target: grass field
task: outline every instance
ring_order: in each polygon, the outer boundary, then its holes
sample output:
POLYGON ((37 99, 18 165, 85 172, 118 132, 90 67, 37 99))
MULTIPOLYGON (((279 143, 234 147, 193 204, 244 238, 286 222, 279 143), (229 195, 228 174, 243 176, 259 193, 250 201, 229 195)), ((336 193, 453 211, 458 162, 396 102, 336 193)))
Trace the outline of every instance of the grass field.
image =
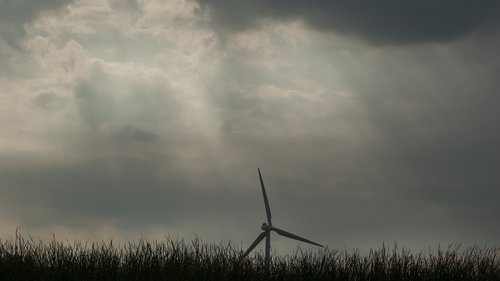
POLYGON ((273 257, 269 269, 266 269, 262 253, 245 259, 240 258, 242 251, 229 245, 202 243, 198 238, 190 242, 176 241, 167 237, 162 241, 140 241, 117 245, 113 242, 89 243, 76 242, 72 243, 57 241, 45 242, 17 234, 14 239, 0 240, 0 280, 463 280, 500 281, 500 263, 498 249, 449 247, 445 250, 437 249, 434 254, 415 254, 403 249, 382 247, 365 255, 354 252, 349 252, 326 249, 313 253, 302 253, 298 251, 295 255, 273 257))

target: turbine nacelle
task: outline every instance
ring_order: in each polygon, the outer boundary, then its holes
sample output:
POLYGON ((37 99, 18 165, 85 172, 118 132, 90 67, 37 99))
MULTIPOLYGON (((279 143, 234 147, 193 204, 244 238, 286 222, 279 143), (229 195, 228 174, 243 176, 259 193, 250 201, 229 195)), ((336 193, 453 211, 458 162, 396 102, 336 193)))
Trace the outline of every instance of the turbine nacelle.
POLYGON ((267 231, 271 231, 272 229, 273 228, 266 223, 263 223, 261 227, 262 230, 267 231))

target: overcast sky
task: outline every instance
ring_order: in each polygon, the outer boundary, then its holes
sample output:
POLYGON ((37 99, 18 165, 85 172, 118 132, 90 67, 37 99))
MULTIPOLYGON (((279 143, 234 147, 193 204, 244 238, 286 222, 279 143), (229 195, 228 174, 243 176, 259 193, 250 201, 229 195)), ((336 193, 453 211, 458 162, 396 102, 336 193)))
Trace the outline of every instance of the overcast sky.
MULTIPOLYGON (((500 131, 497 123, 500 118, 500 1, 378 1, 360 4, 341 0, 330 1, 140 0, 1 0, 0 13, 0 235, 5 238, 11 236, 17 227, 35 236, 55 235, 65 239, 162 239, 166 234, 189 240, 196 234, 206 241, 229 241, 246 248, 259 233, 265 214, 256 168, 262 168, 275 225, 333 248, 362 249, 395 243, 417 249, 452 243, 500 245, 500 131)), ((295 249, 297 243, 273 236, 272 244, 275 249, 295 249)))

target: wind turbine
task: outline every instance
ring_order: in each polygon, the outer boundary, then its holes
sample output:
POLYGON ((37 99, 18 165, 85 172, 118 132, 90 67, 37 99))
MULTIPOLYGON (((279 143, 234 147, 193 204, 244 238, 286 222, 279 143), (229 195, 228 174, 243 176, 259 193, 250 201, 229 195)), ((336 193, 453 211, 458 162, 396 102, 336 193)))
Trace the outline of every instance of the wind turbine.
POLYGON ((271 212, 265 188, 263 180, 261 174, 260 169, 258 169, 259 176, 263 195, 265 206, 267 218, 267 224, 263 223, 261 227, 263 231, 250 246, 247 250, 242 256, 245 257, 266 237, 265 257, 265 261, 266 265, 269 265, 270 251, 270 245, 271 231, 274 231, 280 235, 283 236, 300 241, 315 245, 321 247, 325 247, 322 245, 314 242, 299 236, 273 226, 271 220, 271 212))

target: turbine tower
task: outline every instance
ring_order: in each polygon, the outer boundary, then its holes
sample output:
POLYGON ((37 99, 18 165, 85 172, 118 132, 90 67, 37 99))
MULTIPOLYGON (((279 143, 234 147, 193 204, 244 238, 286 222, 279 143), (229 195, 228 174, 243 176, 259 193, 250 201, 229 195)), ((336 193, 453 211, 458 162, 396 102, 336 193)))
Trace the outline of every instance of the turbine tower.
POLYGON ((263 180, 261 174, 260 169, 258 169, 259 176, 264 200, 267 218, 267 224, 263 223, 261 227, 263 231, 250 246, 247 250, 242 256, 245 257, 266 237, 265 256, 265 262, 267 266, 269 265, 270 253, 270 245, 271 231, 274 231, 280 235, 283 236, 300 241, 315 245, 321 247, 325 247, 322 245, 314 242, 299 236, 273 226, 271 220, 271 212, 265 188, 263 180))

